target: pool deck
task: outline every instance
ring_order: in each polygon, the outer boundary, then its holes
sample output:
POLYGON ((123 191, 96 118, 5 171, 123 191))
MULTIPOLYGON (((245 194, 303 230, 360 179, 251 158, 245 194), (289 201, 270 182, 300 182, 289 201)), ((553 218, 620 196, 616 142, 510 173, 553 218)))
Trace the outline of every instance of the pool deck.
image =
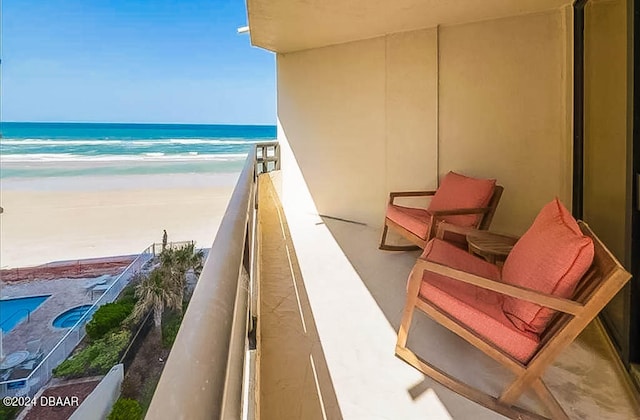
MULTIPOLYGON (((14 328, 3 336, 3 348, 5 356, 14 352, 27 349, 27 343, 37 339, 41 339, 41 351, 47 354, 69 330, 68 328, 57 328, 52 325, 53 320, 62 313, 71 308, 82 305, 93 304, 101 294, 93 293, 93 301, 91 290, 84 287, 95 282, 96 278, 84 278, 72 279, 64 278, 51 280, 37 280, 17 283, 1 284, 1 299, 40 295, 52 295, 30 314, 30 320, 24 319, 14 328)), ((105 274, 104 278, 109 285, 116 278, 105 274)))
MULTIPOLYGON (((23 353, 29 353, 25 362, 0 371, 0 381, 15 380, 28 377, 42 358, 35 355, 45 356, 51 352, 71 329, 54 327, 52 323, 61 314, 72 308, 84 305, 91 305, 102 296, 106 289, 105 287, 94 290, 94 285, 111 285, 130 262, 131 256, 87 260, 55 262, 36 267, 13 270, 29 274, 26 279, 13 279, 5 282, 7 272, 3 271, 0 280, 0 299, 6 299, 44 295, 51 295, 31 313, 29 319, 23 319, 11 330, 3 334, 2 347, 5 358, 13 354, 18 361, 23 353), (65 274, 70 266, 82 268, 66 276, 62 275, 57 278, 51 278, 52 273, 59 271, 65 274)), ((65 353, 71 349, 62 349, 65 353)), ((70 334, 78 334, 77 330, 70 334)))

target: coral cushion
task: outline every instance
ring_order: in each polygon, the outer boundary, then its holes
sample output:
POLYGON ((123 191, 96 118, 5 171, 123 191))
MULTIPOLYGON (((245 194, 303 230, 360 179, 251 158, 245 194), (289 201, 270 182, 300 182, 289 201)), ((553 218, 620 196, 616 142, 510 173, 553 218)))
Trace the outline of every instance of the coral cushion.
MULTIPOLYGON (((591 238, 583 234, 575 220, 557 198, 542 209, 528 230, 515 245, 503 265, 502 278, 504 282, 567 298, 571 297, 579 281, 593 262, 594 248, 591 238)), ((510 297, 505 297, 503 307, 506 316, 521 330, 541 334, 556 311, 532 303, 510 297)))
MULTIPOLYGON (((424 271, 420 292, 420 296, 442 310, 522 363, 526 363, 539 346, 539 336, 533 333, 519 330, 511 323, 502 310, 503 295, 437 274, 424 271)), ((497 267, 458 248, 444 241, 434 239, 428 243, 421 258, 484 277, 499 281, 500 273, 497 267)))
POLYGON ((396 223, 400 225, 422 239, 426 239, 430 226, 431 220, 431 216, 425 209, 406 207, 389 204, 387 208, 386 217, 396 223))
MULTIPOLYGON (((442 181, 427 210, 431 212, 439 210, 446 210, 470 208, 481 208, 487 206, 493 194, 496 182, 496 179, 478 179, 469 177, 453 172, 449 172, 442 181)), ((476 226, 481 219, 481 215, 455 215, 451 216, 444 216, 442 219, 450 223, 460 226, 476 226)))

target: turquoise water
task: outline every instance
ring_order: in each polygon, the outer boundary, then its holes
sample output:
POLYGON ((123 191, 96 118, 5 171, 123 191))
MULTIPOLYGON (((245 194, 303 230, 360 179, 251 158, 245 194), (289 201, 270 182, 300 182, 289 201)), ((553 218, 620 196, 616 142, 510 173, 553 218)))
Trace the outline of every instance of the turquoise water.
POLYGON ((0 300, 0 328, 5 334, 13 329, 18 324, 39 307, 50 295, 43 295, 41 296, 35 296, 0 300))
POLYGON ((74 326, 87 312, 93 305, 82 305, 84 306, 79 306, 66 311, 54 319, 53 326, 59 328, 69 328, 74 326))
POLYGON ((252 145, 259 142, 275 140, 276 126, 159 124, 85 123, 28 123, 6 122, 0 124, 0 150, 0 178, 132 174, 227 172, 239 171, 252 145))

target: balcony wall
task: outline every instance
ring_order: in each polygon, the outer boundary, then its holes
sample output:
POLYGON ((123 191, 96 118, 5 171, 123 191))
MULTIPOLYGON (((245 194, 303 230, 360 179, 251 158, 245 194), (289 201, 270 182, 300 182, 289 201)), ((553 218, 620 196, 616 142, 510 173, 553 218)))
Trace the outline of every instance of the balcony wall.
MULTIPOLYGON (((278 56, 278 93, 279 139, 283 147, 283 169, 285 173, 285 191, 289 190, 289 171, 295 171, 296 161, 321 213, 372 223, 382 221, 385 197, 390 188, 433 188, 437 186, 437 31, 430 29, 278 56)), ((285 194, 285 200, 293 198, 285 194)))
POLYGON ((278 137, 283 147, 284 201, 290 204, 299 200, 298 186, 306 184, 319 213, 366 223, 377 228, 382 224, 387 194, 391 190, 436 188, 440 177, 451 169, 479 177, 495 177, 507 188, 494 221, 494 229, 521 234, 540 207, 555 196, 559 196, 567 205, 571 205, 571 105, 571 33, 570 10, 564 9, 461 25, 455 25, 394 34, 362 41, 278 55, 278 137))
POLYGON ((440 157, 439 162, 441 173, 453 169, 484 177, 495 177, 506 188, 494 220, 494 229, 520 234, 527 228, 541 207, 557 195, 567 206, 571 206, 572 158, 572 144, 571 125, 572 112, 570 47, 572 41, 567 31, 572 28, 565 15, 565 10, 451 27, 442 27, 440 33, 440 157))

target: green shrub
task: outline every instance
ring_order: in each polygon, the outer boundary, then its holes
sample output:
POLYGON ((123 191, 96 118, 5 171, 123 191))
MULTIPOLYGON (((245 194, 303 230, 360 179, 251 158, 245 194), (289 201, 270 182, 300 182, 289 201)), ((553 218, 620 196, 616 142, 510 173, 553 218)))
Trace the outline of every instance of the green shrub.
POLYGON ((108 417, 108 420, 138 420, 142 418, 143 410, 138 401, 131 399, 123 398, 119 398, 113 406, 112 410, 108 417))
POLYGON ((111 331, 120 327, 123 321, 132 313, 135 303, 133 302, 119 302, 107 303, 96 310, 91 320, 86 326, 86 330, 88 337, 92 340, 96 340, 101 338, 111 331))
POLYGON ((177 335, 180 326, 182 321, 182 315, 172 311, 165 316, 165 318, 162 323, 162 343, 165 348, 170 348, 173 344, 177 335))
POLYGON ((136 284, 134 284, 134 280, 131 280, 130 284, 125 287, 120 294, 119 298, 117 300, 118 303, 122 303, 124 304, 129 303, 134 304, 137 302, 137 298, 135 296, 135 288, 136 284))
POLYGON ((160 379, 161 371, 156 376, 147 378, 140 392, 140 404, 142 408, 144 413, 146 413, 150 405, 158 383, 160 379))
POLYGON ((85 372, 85 368, 87 364, 87 359, 86 354, 83 350, 78 353, 70 358, 67 359, 55 368, 54 368, 52 372, 53 376, 57 377, 72 378, 82 377, 85 372))
POLYGON ((13 406, 8 406, 3 403, 0 403, 0 419, 4 419, 9 420, 14 419, 22 408, 23 407, 13 406))
POLYGON ((128 345, 132 334, 127 330, 117 332, 112 333, 101 339, 97 340, 87 347, 77 353, 71 358, 64 361, 57 367, 53 371, 53 375, 57 377, 74 378, 96 374, 105 374, 118 362, 122 352, 128 345))

